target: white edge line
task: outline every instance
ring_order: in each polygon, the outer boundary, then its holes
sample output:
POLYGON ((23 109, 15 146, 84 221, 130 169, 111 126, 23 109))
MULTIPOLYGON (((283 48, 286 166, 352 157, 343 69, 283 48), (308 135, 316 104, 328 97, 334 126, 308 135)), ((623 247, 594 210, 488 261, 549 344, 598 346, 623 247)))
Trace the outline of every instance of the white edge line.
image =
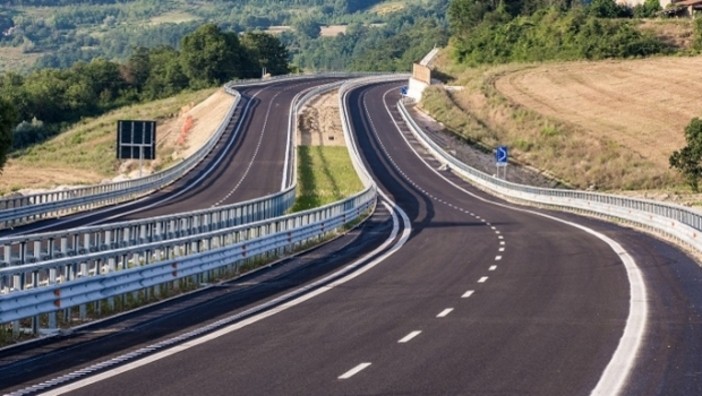
MULTIPOLYGON (((514 207, 510 205, 497 203, 476 195, 456 184, 431 167, 424 160, 408 142, 404 134, 400 134, 407 144, 427 167, 439 176, 459 190, 484 202, 510 209, 533 214, 572 226, 582 230, 598 238, 609 245, 619 256, 625 268, 630 286, 630 293, 629 310, 623 334, 613 355, 596 386, 592 391, 591 395, 608 395, 621 394, 634 366, 636 357, 641 349, 647 324, 648 310, 647 291, 641 270, 637 265, 635 261, 623 247, 615 241, 607 236, 582 225, 532 210, 514 207)), ((385 102, 386 111, 390 111, 385 102)), ((498 239, 504 239, 500 235, 498 239)))
POLYGON ((287 302, 279 306, 218 330, 205 336, 187 342, 116 368, 94 376, 90 376, 79 381, 43 393, 43 395, 61 395, 116 376, 125 372, 130 371, 212 340, 262 320, 306 301, 353 279, 368 271, 379 264, 400 249, 408 240, 411 233, 411 226, 408 216, 393 202, 382 202, 392 214, 393 220, 393 230, 390 237, 380 246, 370 253, 325 278, 331 278, 351 267, 359 265, 365 260, 385 249, 397 235, 399 228, 399 224, 396 213, 392 211, 391 207, 396 209, 400 215, 405 226, 401 237, 390 250, 357 270, 325 286, 287 302))

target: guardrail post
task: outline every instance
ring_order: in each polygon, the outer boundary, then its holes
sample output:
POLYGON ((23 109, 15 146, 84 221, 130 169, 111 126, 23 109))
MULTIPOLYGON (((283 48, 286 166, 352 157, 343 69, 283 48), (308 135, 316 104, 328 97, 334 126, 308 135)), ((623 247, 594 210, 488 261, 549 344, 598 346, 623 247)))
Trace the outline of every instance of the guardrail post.
MULTIPOLYGON (((56 329, 57 327, 57 316, 56 311, 55 311, 48 314, 48 328, 51 329, 56 329)), ((52 285, 56 283, 56 269, 52 267, 49 271, 49 284, 53 284, 52 285)))

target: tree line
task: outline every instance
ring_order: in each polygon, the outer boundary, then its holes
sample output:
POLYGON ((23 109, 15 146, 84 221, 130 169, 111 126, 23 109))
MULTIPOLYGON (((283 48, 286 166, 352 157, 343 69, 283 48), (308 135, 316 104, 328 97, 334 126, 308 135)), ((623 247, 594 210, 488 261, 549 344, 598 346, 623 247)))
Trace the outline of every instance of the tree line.
POLYGON ((86 116, 94 116, 124 105, 166 97, 187 89, 195 89, 222 84, 232 79, 260 77, 262 68, 272 75, 289 73, 287 50, 276 37, 261 32, 250 32, 243 35, 225 31, 213 24, 205 24, 183 38, 178 49, 166 46, 136 48, 126 62, 120 63, 98 58, 88 62, 79 62, 67 69, 47 68, 34 71, 26 75, 10 72, 0 77, 0 165, 4 164, 7 153, 34 144, 58 133, 70 123, 86 116))
MULTIPOLYGON (((673 48, 651 33, 643 33, 628 19, 634 16, 633 9, 625 5, 619 5, 613 0, 593 0, 588 3, 576 0, 453 0, 449 8, 448 14, 452 37, 454 58, 459 62, 469 64, 563 60, 640 57, 674 52, 673 48)), ((657 0, 647 0, 636 13, 653 13, 661 8, 657 0)))

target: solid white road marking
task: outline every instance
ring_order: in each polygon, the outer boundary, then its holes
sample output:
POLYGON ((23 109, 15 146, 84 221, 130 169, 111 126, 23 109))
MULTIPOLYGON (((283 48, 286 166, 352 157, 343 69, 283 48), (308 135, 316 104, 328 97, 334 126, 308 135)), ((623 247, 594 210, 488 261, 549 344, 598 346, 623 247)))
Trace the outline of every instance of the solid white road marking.
POLYGON ((358 365, 357 366, 338 377, 338 379, 348 379, 352 377, 361 371, 365 369, 371 365, 371 363, 370 362, 366 362, 358 365))
MULTIPOLYGON (((310 293, 304 294, 272 309, 261 312, 241 321, 233 323, 214 332, 187 342, 167 349, 153 355, 148 355, 131 363, 101 373, 43 393, 45 396, 60 395, 85 387, 128 371, 133 370, 159 360, 176 354, 207 342, 274 315, 296 305, 300 304, 355 278, 375 267, 402 247, 409 239, 412 230, 410 221, 405 212, 392 201, 387 202, 383 201, 383 205, 392 213, 393 223, 393 229, 390 236, 383 244, 367 255, 346 266, 339 271, 319 280, 313 284, 300 288, 312 290, 310 293), (313 289, 315 284, 322 284, 336 277, 339 273, 355 267, 354 271, 331 283, 326 286, 313 289), (390 249, 364 266, 360 266, 364 261, 388 248, 390 249), (397 217, 398 213, 404 226, 400 239, 393 244, 392 242, 400 232, 400 222, 397 217)), ((277 300, 284 301, 289 295, 293 295, 299 292, 298 289, 277 298, 277 300)), ((382 196, 387 200, 387 195, 379 191, 382 196)))
POLYGON ((441 318, 445 317, 451 313, 454 309, 455 308, 448 308, 446 309, 445 309, 437 315, 437 318, 441 318))
POLYGON ((408 342, 417 336, 422 332, 420 331, 413 331, 398 341, 398 343, 406 343, 408 342))
POLYGON ((488 277, 486 276, 481 277, 478 281, 478 283, 485 283, 488 279, 488 277))
MULTIPOLYGON (((612 239, 599 232, 576 223, 535 211, 498 203, 482 197, 471 192, 451 181, 439 172, 434 171, 438 176, 459 190, 479 200, 493 205, 539 216, 577 228, 598 238, 608 244, 613 251, 618 254, 626 270, 630 290, 629 303, 629 311, 623 334, 615 351, 591 395, 611 395, 621 393, 629 378, 634 366, 636 356, 641 349, 645 331, 647 326, 648 312, 647 291, 641 270, 637 265, 635 261, 623 247, 612 239)), ((405 136, 400 134, 421 161, 426 162, 410 144, 405 136)), ((504 239, 500 235, 498 239, 504 239)))
POLYGON ((474 292, 474 290, 470 290, 468 291, 467 291, 463 294, 461 298, 469 298, 474 292))

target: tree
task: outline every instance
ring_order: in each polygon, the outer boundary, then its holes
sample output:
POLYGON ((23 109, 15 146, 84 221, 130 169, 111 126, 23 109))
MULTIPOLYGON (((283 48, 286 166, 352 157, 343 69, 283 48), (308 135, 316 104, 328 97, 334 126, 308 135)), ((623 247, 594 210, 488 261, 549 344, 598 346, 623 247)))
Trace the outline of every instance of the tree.
POLYGON ((669 159, 670 166, 681 172, 694 192, 699 192, 699 180, 702 175, 702 120, 696 117, 692 119, 685 129, 685 136, 687 145, 681 149, 674 152, 669 159))
POLYGON ((12 137, 13 129, 17 121, 17 113, 12 103, 0 97, 0 173, 2 173, 2 169, 7 159, 7 156, 12 147, 12 137))
POLYGON ((590 7, 590 14, 596 17, 607 18, 617 18, 620 12, 620 8, 614 0, 592 0, 590 7))
POLYGON ((222 83, 240 74, 241 58, 241 48, 237 33, 224 33, 215 24, 205 24, 192 33, 184 37, 181 44, 181 62, 184 74, 190 79, 191 84, 195 87, 203 87, 222 83))
POLYGON ((275 37, 269 34, 254 32, 248 32, 241 37, 241 43, 248 53, 247 57, 256 69, 257 71, 265 67, 267 72, 273 75, 287 74, 289 71, 289 67, 288 63, 289 55, 287 48, 275 37))

